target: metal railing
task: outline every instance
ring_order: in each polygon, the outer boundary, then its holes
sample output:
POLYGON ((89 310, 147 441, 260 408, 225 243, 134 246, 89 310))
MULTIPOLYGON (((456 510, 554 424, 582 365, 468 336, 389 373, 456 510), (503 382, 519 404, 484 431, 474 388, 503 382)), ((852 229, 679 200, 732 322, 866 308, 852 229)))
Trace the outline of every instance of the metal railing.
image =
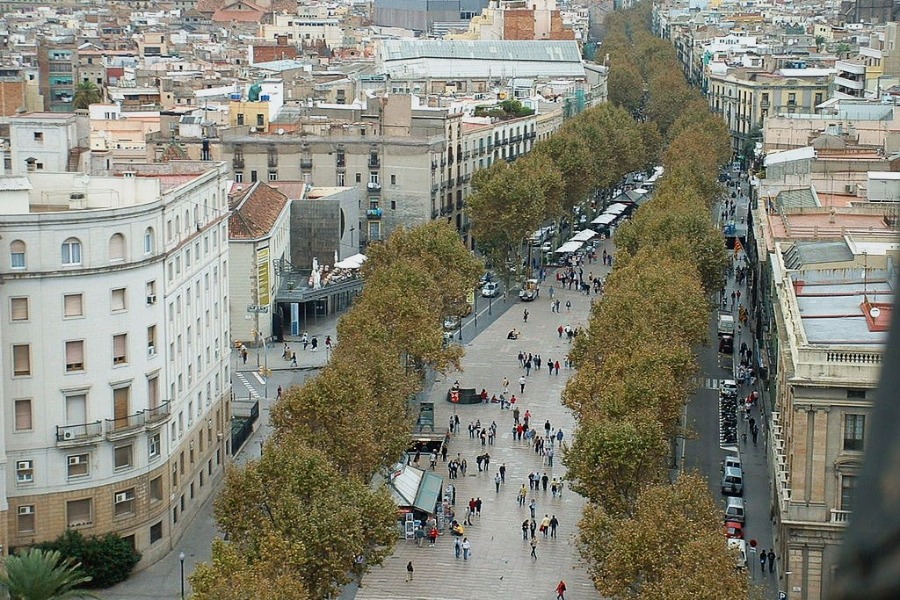
POLYGON ((70 442, 93 439, 102 436, 103 428, 101 421, 95 421, 97 422, 76 425, 64 426, 57 426, 57 442, 70 442))

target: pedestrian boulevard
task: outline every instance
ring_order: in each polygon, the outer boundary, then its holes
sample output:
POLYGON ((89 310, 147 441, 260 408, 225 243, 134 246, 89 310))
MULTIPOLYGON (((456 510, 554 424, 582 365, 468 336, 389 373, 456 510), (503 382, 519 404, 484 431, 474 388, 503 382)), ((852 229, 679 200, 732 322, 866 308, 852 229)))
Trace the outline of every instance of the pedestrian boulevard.
MULTIPOLYGON (((522 538, 521 524, 530 514, 528 507, 518 507, 517 493, 529 472, 538 470, 551 478, 563 476, 562 455, 557 446, 552 468, 543 466, 543 459, 531 449, 526 441, 513 441, 513 410, 500 411, 499 404, 455 405, 446 401, 447 390, 457 379, 463 388, 486 389, 489 395, 500 394, 502 378, 510 379, 510 392, 516 394, 522 416, 528 410, 532 411, 532 424, 542 435, 546 419, 554 429, 563 428, 564 444, 572 444, 575 418, 559 401, 567 379, 574 371, 565 368, 565 359, 571 347, 565 336, 557 335, 559 325, 582 328, 587 325, 590 296, 556 287, 554 297, 562 300, 561 314, 551 312, 547 286, 555 284, 551 271, 537 301, 524 304, 510 297, 514 305, 466 346, 462 372, 451 373, 435 382, 428 400, 434 402, 436 430, 445 432, 451 415, 458 414, 461 428, 449 444, 448 461, 459 453, 469 463, 466 477, 448 480, 446 463, 438 461, 437 471, 449 482, 457 485, 455 513, 462 523, 469 498, 480 497, 483 502, 482 513, 466 531, 473 552, 468 561, 455 558, 453 538, 446 530, 433 549, 426 542, 418 548, 413 540, 399 540, 394 554, 380 567, 375 567, 363 578, 356 600, 434 599, 451 600, 502 598, 521 600, 556 598, 555 587, 561 578, 568 584, 567 598, 598 597, 574 544, 584 500, 565 486, 562 498, 553 498, 550 490, 528 493, 537 500, 536 519, 539 524, 545 514, 556 515, 560 522, 556 540, 538 533, 537 560, 530 557, 530 544, 522 538), (519 394, 518 378, 524 373, 517 360, 518 352, 540 354, 544 362, 541 369, 528 375, 524 394, 519 394), (498 432, 494 445, 482 447, 479 440, 469 438, 467 425, 478 419, 484 427, 496 420, 498 432), (491 457, 489 472, 479 474, 474 457, 487 451, 491 457), (496 494, 494 477, 501 463, 507 466, 506 482, 496 494), (551 359, 561 364, 559 375, 550 375, 545 365, 551 359), (411 560, 415 570, 412 582, 406 582, 406 564, 411 560), (506 333, 514 327, 521 333, 517 340, 506 340, 506 333), (523 310, 529 310, 528 322, 523 322, 523 310), (567 299, 573 303, 570 312, 565 309, 567 299)), ((609 270, 594 262, 583 266, 585 279, 589 272, 604 277, 609 270)))

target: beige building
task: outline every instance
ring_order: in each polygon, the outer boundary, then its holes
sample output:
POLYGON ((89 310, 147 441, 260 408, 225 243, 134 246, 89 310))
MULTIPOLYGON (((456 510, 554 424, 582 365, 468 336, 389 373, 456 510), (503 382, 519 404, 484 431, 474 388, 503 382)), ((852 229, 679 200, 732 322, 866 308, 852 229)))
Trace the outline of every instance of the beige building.
POLYGON ((747 143, 752 140, 762 141, 758 133, 768 116, 783 113, 814 114, 817 106, 828 100, 830 87, 835 69, 780 69, 774 72, 766 72, 741 68, 734 69, 724 68, 719 63, 707 67, 708 97, 710 108, 724 117, 731 135, 733 152, 737 155, 743 154, 747 143))

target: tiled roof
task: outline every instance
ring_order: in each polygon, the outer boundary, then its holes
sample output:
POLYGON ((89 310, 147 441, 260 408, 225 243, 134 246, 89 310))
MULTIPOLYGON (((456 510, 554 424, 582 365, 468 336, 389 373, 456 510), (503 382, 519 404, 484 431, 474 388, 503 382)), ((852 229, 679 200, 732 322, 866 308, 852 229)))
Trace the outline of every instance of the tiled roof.
POLYGON ((233 195, 229 200, 229 207, 232 211, 229 220, 229 237, 233 240, 249 240, 264 237, 271 232, 278 218, 288 203, 287 197, 277 190, 261 182, 257 182, 247 188, 233 195))

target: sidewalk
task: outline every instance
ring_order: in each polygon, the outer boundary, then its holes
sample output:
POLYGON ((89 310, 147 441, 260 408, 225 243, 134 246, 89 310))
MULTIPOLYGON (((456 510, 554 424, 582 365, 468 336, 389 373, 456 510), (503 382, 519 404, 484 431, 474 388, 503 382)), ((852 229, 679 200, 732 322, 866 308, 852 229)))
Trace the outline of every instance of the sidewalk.
MULTIPOLYGON (((466 346, 462 372, 439 378, 427 396, 435 405, 436 431, 445 432, 451 415, 459 415, 461 431, 451 439, 448 457, 462 456, 469 465, 466 477, 448 480, 446 463, 439 462, 437 472, 457 488, 455 512, 462 522, 469 497, 483 499, 482 517, 474 517, 474 525, 465 529, 473 551, 469 561, 455 558, 452 537, 444 532, 433 549, 401 538, 392 556, 365 576, 356 596, 357 600, 514 598, 520 600, 555 597, 554 589, 560 578, 566 581, 571 598, 592 598, 598 596, 574 545, 584 500, 565 486, 562 498, 553 498, 550 491, 529 491, 528 499, 537 499, 536 519, 539 523, 544 514, 556 515, 560 522, 557 538, 546 538, 538 531, 537 560, 530 557, 530 544, 522 538, 521 523, 530 515, 528 507, 519 507, 515 496, 529 473, 537 470, 551 477, 565 476, 561 450, 556 446, 552 468, 524 442, 512 441, 513 411, 501 411, 496 404, 456 405, 446 402, 447 387, 457 378, 463 387, 485 388, 489 394, 499 393, 503 376, 511 379, 510 392, 516 392, 522 416, 527 408, 533 413, 532 424, 542 433, 545 420, 564 431, 564 444, 571 445, 575 432, 573 415, 559 401, 570 371, 562 367, 571 345, 556 333, 559 326, 585 327, 588 319, 590 297, 575 291, 563 290, 555 283, 555 272, 550 272, 535 303, 523 303, 513 300, 514 305, 466 346), (516 360, 519 350, 541 355, 545 365, 550 358, 561 363, 560 375, 550 375, 545 367, 528 375, 525 392, 520 395, 517 380, 524 372, 516 360), (467 425, 478 419, 485 427, 495 420, 499 429, 495 445, 482 447, 479 441, 468 437, 467 425), (561 314, 551 313, 548 289, 552 285, 563 306, 561 314), (489 472, 479 473, 474 456, 486 452, 491 456, 489 472), (506 483, 496 492, 493 478, 501 464, 507 465, 506 483), (410 560, 415 568, 414 580, 406 584, 406 565, 410 560), (515 326, 521 334, 518 340, 506 340, 506 333, 515 326), (530 311, 527 323, 523 322, 523 310, 530 311), (565 309, 567 299, 573 304, 570 312, 565 309)), ((605 277, 609 270, 598 263, 584 264, 584 274, 605 277)), ((602 247, 613 248, 608 239, 602 247)))
MULTIPOLYGON (((188 578, 197 564, 210 560, 212 539, 221 536, 213 517, 213 504, 222 484, 220 479, 217 488, 210 498, 194 515, 184 531, 183 537, 175 543, 167 556, 143 570, 133 574, 128 580, 106 590, 95 591, 104 600, 176 599, 181 597, 181 579, 179 553, 185 553, 184 572, 185 596, 191 592, 188 578)), ((321 319, 307 330, 311 337, 317 335, 321 346, 317 352, 303 351, 298 337, 290 337, 285 339, 296 353, 298 366, 293 368, 282 357, 283 343, 269 343, 264 355, 260 353, 260 364, 268 363, 269 368, 280 373, 271 378, 288 379, 295 383, 301 383, 304 378, 326 364, 329 356, 324 346, 325 335, 330 335, 335 341, 337 322, 342 313, 321 319)), ((255 430, 232 460, 232 464, 244 464, 260 457, 262 442, 270 435, 269 410, 274 399, 277 382, 269 385, 269 398, 260 398, 260 416, 255 430)), ((239 352, 233 348, 231 353, 232 371, 236 378, 257 372, 256 350, 251 348, 246 364, 241 360, 239 352)))

